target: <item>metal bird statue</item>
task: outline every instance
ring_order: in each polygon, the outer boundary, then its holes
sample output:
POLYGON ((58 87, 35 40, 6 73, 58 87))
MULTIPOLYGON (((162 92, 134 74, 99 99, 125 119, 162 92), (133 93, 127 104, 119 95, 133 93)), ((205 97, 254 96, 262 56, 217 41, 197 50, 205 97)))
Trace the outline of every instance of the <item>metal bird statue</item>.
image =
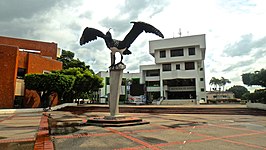
POLYGON ((152 33, 162 38, 164 38, 163 34, 156 28, 153 26, 147 23, 143 22, 129 22, 134 24, 132 28, 126 36, 122 41, 114 39, 113 39, 111 34, 109 30, 105 34, 97 29, 93 28, 86 27, 84 30, 82 35, 80 39, 80 45, 83 45, 89 42, 97 39, 97 37, 100 37, 104 39, 107 47, 111 50, 111 66, 114 66, 115 64, 115 53, 118 52, 120 53, 121 57, 121 59, 119 63, 122 63, 123 58, 123 54, 126 55, 132 54, 131 53, 128 48, 130 47, 130 46, 139 35, 144 31, 147 33, 152 33))

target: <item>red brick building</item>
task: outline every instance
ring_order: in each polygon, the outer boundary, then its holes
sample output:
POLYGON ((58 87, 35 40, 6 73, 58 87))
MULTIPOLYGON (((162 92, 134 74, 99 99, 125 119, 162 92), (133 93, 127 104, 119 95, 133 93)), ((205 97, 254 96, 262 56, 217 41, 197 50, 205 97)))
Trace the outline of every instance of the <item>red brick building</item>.
POLYGON ((37 41, 22 39, 6 37, 0 36, 0 108, 14 108, 14 102, 15 96, 23 96, 28 97, 24 89, 23 76, 30 73, 40 73, 49 72, 53 70, 62 70, 62 63, 56 60, 58 51, 57 45, 56 43, 52 43, 37 41))

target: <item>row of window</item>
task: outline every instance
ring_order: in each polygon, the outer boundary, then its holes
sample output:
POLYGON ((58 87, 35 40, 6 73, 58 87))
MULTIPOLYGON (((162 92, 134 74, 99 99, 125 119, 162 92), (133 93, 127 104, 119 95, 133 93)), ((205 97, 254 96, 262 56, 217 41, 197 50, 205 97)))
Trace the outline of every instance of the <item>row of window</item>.
MULTIPOLYGON (((140 78, 132 78, 131 80, 127 80, 127 78, 122 78, 122 82, 121 85, 136 84, 140 84, 140 78)), ((106 85, 110 85, 110 77, 106 77, 106 82, 105 80, 106 84, 105 82, 106 85)))
MULTIPOLYGON (((194 62, 185 62, 185 70, 194 70, 195 69, 195 65, 194 62)), ((172 69, 171 68, 171 64, 163 64, 162 66, 162 70, 165 71, 171 71, 172 69)), ((180 64, 176 64, 176 70, 180 70, 180 64)))
MULTIPOLYGON (((175 57, 184 56, 184 49, 182 48, 178 48, 180 49, 174 49, 170 50, 170 55, 171 57, 175 57)), ((192 48, 188 48, 188 53, 191 57, 191 55, 195 55, 195 48, 194 47, 192 48)), ((166 50, 161 50, 160 53, 160 58, 166 58, 166 50)))
MULTIPOLYGON (((190 78, 192 79, 175 79, 167 80, 163 80, 163 85, 166 85, 170 87, 183 86, 196 86, 196 82, 195 80, 197 79, 193 78, 190 78)), ((146 87, 160 87, 160 81, 146 81, 145 83, 146 87)), ((200 90, 201 92, 205 92, 205 89, 201 87, 200 90)), ((200 81, 203 82, 204 82, 204 78, 200 78, 200 81)))

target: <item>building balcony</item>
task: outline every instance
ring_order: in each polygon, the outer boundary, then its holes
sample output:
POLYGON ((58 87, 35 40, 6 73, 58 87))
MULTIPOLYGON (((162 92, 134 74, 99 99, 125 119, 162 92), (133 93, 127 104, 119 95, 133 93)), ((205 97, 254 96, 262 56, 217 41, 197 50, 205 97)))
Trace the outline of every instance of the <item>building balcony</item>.
POLYGON ((160 91, 160 87, 147 87, 146 90, 147 88, 147 92, 156 92, 160 91))
POLYGON ((175 92, 182 91, 196 91, 196 87, 194 86, 177 86, 173 87, 164 87, 164 90, 175 92))
POLYGON ((147 77, 146 75, 145 80, 146 81, 159 81, 160 79, 160 77, 158 76, 149 76, 147 77))
POLYGON ((168 79, 183 78, 196 78, 198 76, 198 72, 195 70, 175 70, 173 71, 168 71, 162 72, 161 77, 163 79, 168 79))

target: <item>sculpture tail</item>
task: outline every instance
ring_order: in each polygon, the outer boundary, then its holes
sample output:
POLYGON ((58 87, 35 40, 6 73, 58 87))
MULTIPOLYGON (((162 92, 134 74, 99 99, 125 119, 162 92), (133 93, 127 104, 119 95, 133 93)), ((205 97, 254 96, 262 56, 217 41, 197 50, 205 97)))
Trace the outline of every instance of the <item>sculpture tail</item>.
POLYGON ((133 53, 127 49, 123 52, 123 55, 128 55, 133 53))

